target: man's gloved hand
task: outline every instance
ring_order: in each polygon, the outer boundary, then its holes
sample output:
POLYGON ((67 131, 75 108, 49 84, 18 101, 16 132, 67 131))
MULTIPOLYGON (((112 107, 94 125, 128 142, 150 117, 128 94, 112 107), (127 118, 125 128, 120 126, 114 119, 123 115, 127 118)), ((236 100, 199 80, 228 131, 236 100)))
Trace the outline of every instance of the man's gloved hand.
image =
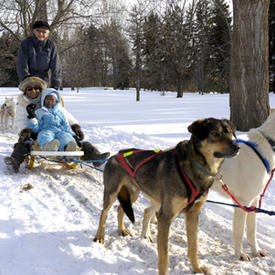
POLYGON ((73 124, 71 127, 74 132, 75 132, 76 136, 76 138, 80 141, 84 139, 84 134, 81 129, 81 127, 77 124, 73 124))
POLYGON ((27 105, 26 109, 28 114, 27 118, 30 119, 34 118, 36 117, 35 112, 35 110, 36 104, 32 103, 28 105, 27 105))

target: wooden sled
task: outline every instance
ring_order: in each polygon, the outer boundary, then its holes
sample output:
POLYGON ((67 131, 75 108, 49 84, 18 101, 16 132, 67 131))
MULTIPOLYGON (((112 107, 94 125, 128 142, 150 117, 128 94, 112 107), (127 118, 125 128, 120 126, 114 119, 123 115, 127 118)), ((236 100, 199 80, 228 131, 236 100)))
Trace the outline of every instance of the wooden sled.
POLYGON ((47 160, 47 157, 52 157, 56 158, 56 162, 60 162, 67 167, 65 168, 72 169, 76 168, 78 164, 77 162, 73 162, 73 160, 79 160, 82 155, 83 157, 84 153, 83 151, 42 151, 36 148, 30 152, 30 154, 26 161, 26 167, 31 170, 34 166, 35 161, 38 156, 46 160, 47 160), (71 159, 72 157, 72 161, 66 161, 66 158, 71 159))

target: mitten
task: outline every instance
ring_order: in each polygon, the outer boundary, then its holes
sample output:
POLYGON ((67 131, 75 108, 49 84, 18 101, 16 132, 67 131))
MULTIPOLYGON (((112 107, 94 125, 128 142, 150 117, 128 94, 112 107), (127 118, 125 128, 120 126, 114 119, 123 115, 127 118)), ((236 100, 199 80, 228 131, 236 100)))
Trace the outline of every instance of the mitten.
POLYGON ((81 127, 77 124, 73 124, 71 127, 74 132, 75 132, 76 136, 77 139, 81 141, 82 140, 84 139, 84 134, 81 129, 81 127))
POLYGON ((35 110, 36 104, 32 103, 28 105, 27 105, 26 109, 28 114, 27 118, 30 119, 34 118, 36 117, 35 112, 35 110))

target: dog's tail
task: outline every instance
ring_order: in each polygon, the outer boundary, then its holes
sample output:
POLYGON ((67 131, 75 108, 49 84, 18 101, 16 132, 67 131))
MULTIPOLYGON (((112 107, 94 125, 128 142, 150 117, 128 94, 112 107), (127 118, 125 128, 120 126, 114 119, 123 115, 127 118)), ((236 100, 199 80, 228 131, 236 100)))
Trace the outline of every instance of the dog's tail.
POLYGON ((130 195, 127 188, 124 186, 122 186, 117 197, 124 211, 132 223, 136 222, 135 221, 133 209, 131 203, 130 195))

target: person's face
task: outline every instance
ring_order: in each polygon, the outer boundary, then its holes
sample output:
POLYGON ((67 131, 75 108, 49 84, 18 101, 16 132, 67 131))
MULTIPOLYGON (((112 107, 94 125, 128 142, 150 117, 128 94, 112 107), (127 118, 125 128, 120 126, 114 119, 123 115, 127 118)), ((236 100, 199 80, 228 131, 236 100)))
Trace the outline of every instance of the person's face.
POLYGON ((48 38, 50 31, 47 29, 41 28, 37 28, 33 30, 34 35, 35 35, 38 40, 43 41, 47 38, 48 38))
POLYGON ((38 85, 34 85, 36 86, 30 86, 26 87, 25 92, 26 96, 32 99, 33 99, 37 98, 40 94, 42 90, 40 86, 38 85))
POLYGON ((56 99, 55 97, 51 95, 48 95, 45 97, 44 104, 47 108, 53 108, 53 107, 56 103, 56 99))

